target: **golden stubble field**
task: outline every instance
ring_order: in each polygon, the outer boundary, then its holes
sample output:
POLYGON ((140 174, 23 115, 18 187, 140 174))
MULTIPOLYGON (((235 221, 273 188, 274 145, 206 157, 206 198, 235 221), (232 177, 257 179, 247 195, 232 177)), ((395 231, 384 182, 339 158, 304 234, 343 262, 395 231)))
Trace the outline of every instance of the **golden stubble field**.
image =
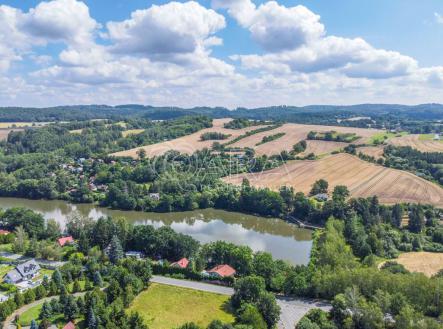
POLYGON ((443 267, 443 253, 421 252, 409 252, 401 254, 398 258, 393 260, 394 261, 405 266, 405 268, 411 272, 418 272, 423 273, 427 276, 430 277, 438 273, 443 267))
MULTIPOLYGON (((244 138, 231 145, 233 147, 247 147, 254 148, 257 155, 270 155, 279 154, 282 150, 291 151, 294 144, 306 139, 309 131, 326 132, 333 130, 342 133, 354 133, 362 138, 355 141, 354 144, 361 144, 368 143, 371 137, 376 134, 383 132, 382 130, 335 126, 313 125, 287 123, 273 130, 260 133, 244 138), (265 136, 273 135, 279 133, 286 133, 282 137, 270 142, 256 146, 265 136)), ((330 152, 334 150, 339 149, 347 145, 346 143, 342 143, 321 141, 309 141, 308 145, 308 149, 305 153, 310 153, 321 154, 330 152)))
MULTIPOLYGON (((359 144, 368 142, 371 136, 381 132, 381 130, 346 127, 294 124, 288 123, 278 128, 271 130, 259 133, 244 138, 228 146, 242 148, 248 147, 254 149, 257 155, 272 155, 279 154, 282 150, 291 151, 294 144, 306 139, 307 135, 311 131, 325 132, 333 130, 343 133, 354 133, 362 137, 354 143, 359 144), (271 136, 280 133, 285 133, 285 135, 275 140, 257 146, 265 136, 271 136)), ((206 132, 218 132, 231 135, 228 139, 217 142, 226 143, 241 135, 245 134, 246 132, 260 128, 260 126, 255 126, 237 130, 224 128, 223 125, 233 119, 227 118, 213 120, 213 127, 201 130, 195 133, 172 140, 136 148, 111 154, 114 156, 126 156, 137 158, 137 151, 141 149, 145 150, 148 157, 158 156, 163 154, 170 150, 175 150, 182 153, 191 154, 198 150, 205 148, 210 148, 215 141, 214 140, 200 141, 200 135, 206 132)), ((308 145, 306 150, 303 155, 311 153, 318 155, 328 153, 343 148, 347 143, 319 141, 307 141, 308 145)))
POLYGON ((296 191, 309 192, 314 182, 319 179, 328 180, 330 192, 337 185, 343 185, 347 186, 353 197, 368 197, 377 195, 382 203, 389 204, 404 202, 432 204, 439 207, 443 207, 443 189, 432 183, 410 173, 380 166, 367 162, 348 154, 343 153, 335 155, 331 155, 318 160, 291 161, 277 168, 259 173, 252 173, 228 176, 222 179, 226 182, 238 185, 242 183, 243 178, 247 178, 254 187, 267 187, 276 191, 282 186, 292 186, 296 191))
POLYGON ((366 155, 374 157, 375 159, 382 158, 383 156, 384 150, 384 146, 367 146, 363 147, 357 148, 357 152, 360 152, 366 155))
POLYGON ((137 151, 140 149, 145 149, 147 157, 152 157, 162 155, 170 150, 175 150, 181 153, 191 154, 199 150, 206 148, 211 148, 212 144, 216 141, 212 140, 201 141, 200 136, 207 132, 219 132, 225 134, 231 135, 228 139, 217 141, 222 143, 225 143, 249 131, 257 129, 264 126, 254 126, 242 129, 227 129, 222 126, 233 119, 228 118, 224 118, 222 119, 213 119, 213 127, 209 128, 203 129, 195 133, 172 140, 166 141, 159 143, 136 148, 111 154, 114 156, 127 156, 137 158, 137 151))
POLYGON ((8 134, 12 131, 22 131, 24 130, 19 128, 16 128, 12 129, 0 129, 0 140, 6 140, 8 136, 8 134))
POLYGON ((429 140, 421 140, 420 135, 416 134, 410 134, 412 135, 407 135, 399 137, 395 137, 389 140, 387 144, 391 144, 395 146, 409 146, 420 151, 425 152, 443 152, 443 142, 439 141, 429 140))

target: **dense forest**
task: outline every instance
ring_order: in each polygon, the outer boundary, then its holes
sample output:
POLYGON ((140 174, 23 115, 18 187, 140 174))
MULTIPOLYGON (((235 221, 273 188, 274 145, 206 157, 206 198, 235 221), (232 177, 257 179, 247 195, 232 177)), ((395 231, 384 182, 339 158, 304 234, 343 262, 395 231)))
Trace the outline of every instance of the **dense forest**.
POLYGON ((401 126, 403 130, 409 131, 413 133, 428 133, 436 130, 441 131, 441 125, 436 121, 443 120, 443 105, 437 104, 425 104, 413 106, 384 104, 364 104, 348 106, 338 106, 314 105, 302 107, 290 106, 280 106, 250 109, 240 108, 233 110, 222 108, 201 107, 186 109, 174 107, 158 107, 129 104, 116 106, 98 105, 82 105, 46 108, 0 108, 0 122, 29 121, 49 122, 58 121, 82 121, 94 119, 106 119, 119 120, 132 118, 158 120, 167 120, 185 116, 203 115, 215 118, 231 117, 258 120, 282 121, 300 123, 368 127, 395 129, 401 126), (355 117, 366 117, 370 113, 370 119, 355 120, 344 120, 355 117))

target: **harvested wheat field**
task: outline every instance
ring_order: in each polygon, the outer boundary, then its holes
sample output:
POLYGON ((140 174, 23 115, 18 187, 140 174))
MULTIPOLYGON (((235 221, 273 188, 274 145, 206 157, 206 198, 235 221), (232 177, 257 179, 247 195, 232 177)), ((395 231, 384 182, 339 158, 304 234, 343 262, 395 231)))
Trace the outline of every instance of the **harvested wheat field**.
POLYGON ((304 152, 299 154, 301 156, 305 156, 311 153, 313 153, 316 155, 328 154, 334 151, 340 150, 349 144, 342 142, 323 141, 319 140, 307 140, 306 143, 307 143, 307 147, 305 151, 304 152))
POLYGON ((137 158, 137 151, 140 149, 145 149, 147 158, 161 155, 171 150, 175 150, 181 153, 191 154, 199 150, 206 148, 211 148, 212 144, 215 142, 225 143, 249 131, 260 128, 256 126, 249 127, 242 129, 227 129, 222 126, 233 119, 228 118, 221 119, 213 119, 213 127, 204 129, 192 134, 175 139, 159 143, 136 148, 111 154, 114 156, 127 156, 137 158), (208 132, 219 132, 225 134, 231 135, 228 139, 216 141, 217 140, 211 140, 201 141, 199 136, 208 132))
POLYGON ((443 253, 421 252, 409 252, 401 254, 397 259, 393 260, 406 267, 405 268, 411 272, 419 272, 423 273, 427 276, 430 277, 436 274, 439 270, 443 269, 443 253))
MULTIPOLYGON (((277 154, 284 150, 288 151, 292 150, 293 145, 302 140, 305 140, 310 131, 325 132, 333 130, 342 133, 354 133, 362 138, 354 142, 354 144, 360 144, 368 142, 371 136, 382 132, 382 130, 334 126, 310 125, 287 123, 276 129, 252 135, 242 139, 229 146, 234 147, 247 147, 254 148, 257 155, 272 155, 277 154), (261 143, 263 137, 273 135, 279 133, 285 133, 285 135, 275 140, 256 146, 260 141, 261 143)), ((320 152, 322 152, 321 147, 330 150, 336 149, 327 144, 322 145, 317 143, 320 152)), ((313 153, 318 153, 314 149, 313 153)), ((335 142, 326 142, 330 144, 335 142)))
POLYGON ((374 157, 375 159, 382 158, 383 156, 384 151, 384 147, 382 146, 367 146, 369 147, 365 147, 357 148, 357 152, 360 152, 366 155, 374 157))
POLYGON ((319 160, 291 161, 277 168, 259 173, 242 174, 225 177, 224 181, 238 185, 242 183, 243 178, 247 178, 254 187, 268 187, 276 191, 282 186, 293 186, 296 191, 309 192, 313 183, 317 180, 322 178, 329 182, 330 191, 337 185, 343 185, 347 186, 353 197, 366 197, 377 195, 382 203, 391 204, 399 202, 423 203, 432 204, 439 207, 443 207, 443 189, 432 183, 410 173, 380 166, 367 162, 348 154, 342 153, 335 155, 331 155, 319 160))
POLYGON ((407 135, 390 139, 387 143, 397 146, 409 146, 423 152, 443 152, 443 142, 439 141, 429 140, 421 140, 420 135, 416 134, 410 134, 412 135, 407 135))
POLYGON ((21 128, 17 129, 0 129, 0 140, 6 140, 8 136, 9 132, 14 131, 23 131, 23 129, 19 129, 21 128))

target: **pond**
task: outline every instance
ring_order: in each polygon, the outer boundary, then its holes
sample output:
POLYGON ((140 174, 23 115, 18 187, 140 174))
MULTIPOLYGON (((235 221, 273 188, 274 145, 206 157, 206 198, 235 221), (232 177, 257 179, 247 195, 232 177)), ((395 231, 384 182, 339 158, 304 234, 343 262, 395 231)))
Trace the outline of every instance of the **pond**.
POLYGON ((299 228, 297 226, 275 218, 267 218, 239 213, 213 209, 168 213, 149 213, 145 212, 113 210, 90 204, 73 204, 59 200, 31 200, 16 198, 0 198, 0 208, 25 207, 40 213, 47 219, 53 218, 59 222, 63 227, 72 211, 77 211, 83 215, 96 219, 102 216, 125 217, 129 222, 139 225, 151 225, 158 227, 165 225, 171 226, 175 231, 189 235, 203 243, 221 240, 228 241, 240 245, 247 245, 255 251, 266 251, 271 253, 274 258, 285 260, 293 264, 308 264, 310 252, 312 245, 311 231, 299 228))

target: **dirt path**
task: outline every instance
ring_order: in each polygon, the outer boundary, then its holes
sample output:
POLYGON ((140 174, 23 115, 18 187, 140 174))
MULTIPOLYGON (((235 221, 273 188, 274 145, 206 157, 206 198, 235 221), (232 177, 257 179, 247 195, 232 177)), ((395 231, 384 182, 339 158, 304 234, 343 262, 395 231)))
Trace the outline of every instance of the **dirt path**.
MULTIPOLYGON (((59 297, 58 295, 56 296, 46 297, 33 302, 29 304, 23 306, 15 311, 9 316, 7 317, 3 323, 3 329, 16 329, 17 327, 14 322, 17 315, 19 316, 33 307, 44 303, 46 301, 51 301, 51 300, 59 297)), ((72 294, 76 297, 82 296, 86 294, 86 292, 80 292, 78 293, 72 294)), ((21 327, 24 329, 27 327, 21 327)))

